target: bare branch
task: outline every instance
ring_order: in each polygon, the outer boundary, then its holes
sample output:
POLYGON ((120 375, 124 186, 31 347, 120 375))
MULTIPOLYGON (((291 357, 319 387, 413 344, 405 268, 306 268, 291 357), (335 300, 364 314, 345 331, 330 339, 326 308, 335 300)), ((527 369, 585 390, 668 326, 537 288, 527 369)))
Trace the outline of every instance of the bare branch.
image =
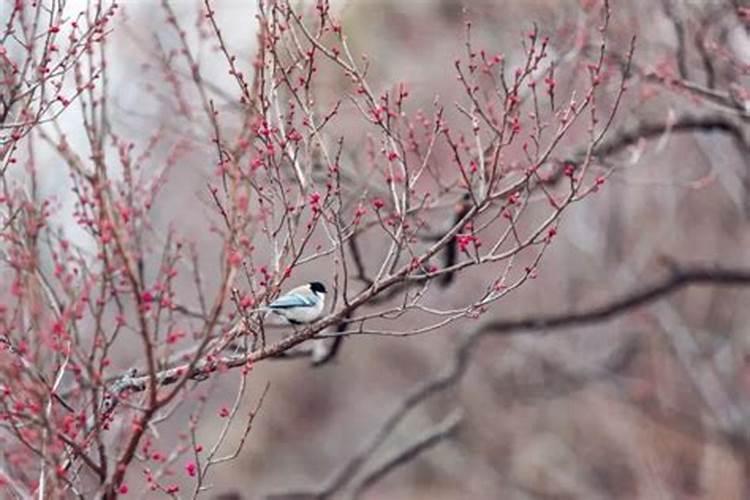
POLYGON ((426 430, 420 435, 377 466, 354 485, 353 498, 358 498, 368 489, 393 470, 411 461, 421 453, 434 446, 450 436, 456 431, 462 420, 462 413, 457 409, 440 423, 426 430))

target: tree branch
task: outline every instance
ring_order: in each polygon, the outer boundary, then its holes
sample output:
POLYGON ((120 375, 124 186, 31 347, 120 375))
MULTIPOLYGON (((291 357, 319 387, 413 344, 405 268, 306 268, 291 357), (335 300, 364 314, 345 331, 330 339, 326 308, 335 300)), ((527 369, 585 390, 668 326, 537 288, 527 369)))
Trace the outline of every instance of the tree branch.
POLYGON ((497 334, 509 334, 524 331, 533 331, 559 329, 569 327, 586 325, 609 320, 628 311, 645 305, 689 286, 704 286, 708 285, 725 287, 738 286, 750 286, 750 269, 721 268, 713 266, 697 266, 683 267, 673 264, 669 275, 658 282, 627 293, 598 306, 577 312, 542 315, 534 315, 516 319, 488 321, 483 330, 497 334))
POLYGON ((353 498, 359 498, 365 490, 371 487, 394 469, 404 464, 408 463, 422 452, 439 443, 454 433, 463 419, 460 410, 456 410, 447 417, 440 423, 430 428, 425 431, 411 442, 400 449, 391 456, 378 465, 364 477, 358 481, 354 488, 353 498))
MULTIPOLYGON (((714 115, 697 116, 689 114, 685 114, 672 121, 667 121, 656 123, 641 123, 633 129, 618 131, 602 142, 594 151, 594 155, 601 158, 616 154, 643 139, 654 139, 668 132, 683 132, 687 133, 696 132, 721 132, 731 136, 744 148, 748 147, 745 138, 740 126, 725 115, 718 114, 714 115)), ((582 156, 577 153, 576 158, 582 156)))
MULTIPOLYGON (((723 287, 750 286, 750 269, 732 268, 722 268, 714 266, 682 266, 673 264, 667 277, 655 283, 627 293, 600 305, 580 311, 542 315, 536 314, 521 318, 492 320, 485 323, 480 333, 505 334, 558 329, 586 325, 609 320, 628 311, 645 305, 689 286, 718 286, 723 287)), ((199 381, 220 368, 235 368, 276 356, 282 352, 314 336, 311 331, 320 331, 328 325, 338 323, 347 311, 341 311, 302 331, 292 334, 277 342, 262 349, 246 353, 238 353, 201 361, 193 366, 189 378, 199 381)), ((131 373, 126 373, 110 386, 110 396, 116 398, 122 392, 140 392, 146 389, 147 376, 141 376, 131 373)), ((159 385, 170 385, 179 381, 188 365, 179 365, 155 374, 159 385)), ((336 335, 353 335, 355 332, 341 332, 336 335)))

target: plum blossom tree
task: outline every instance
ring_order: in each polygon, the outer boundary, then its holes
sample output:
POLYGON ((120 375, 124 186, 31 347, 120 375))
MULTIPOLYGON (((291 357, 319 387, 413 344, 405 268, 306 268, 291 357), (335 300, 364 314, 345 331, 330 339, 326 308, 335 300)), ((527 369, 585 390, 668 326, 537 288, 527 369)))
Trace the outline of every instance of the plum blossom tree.
MULTIPOLYGON (((632 72, 677 91, 692 93, 744 115, 742 89, 731 84, 719 91, 712 57, 701 56, 712 80, 706 88, 690 82, 687 63, 681 62, 679 75, 652 73, 633 62, 635 38, 612 37, 610 4, 594 1, 584 11, 588 28, 585 40, 562 36, 556 39, 532 24, 518 43, 524 58, 512 62, 500 49, 475 40, 471 14, 465 15, 462 56, 446 64, 461 99, 418 101, 408 81, 383 82, 373 75, 384 62, 359 54, 349 41, 348 28, 324 0, 299 7, 286 0, 259 0, 254 34, 243 41, 253 52, 245 57, 231 47, 212 0, 199 4, 195 26, 187 26, 176 2, 160 1, 156 42, 129 35, 147 56, 140 80, 162 117, 147 131, 126 124, 146 107, 127 107, 111 84, 117 37, 129 7, 104 0, 91 1, 80 11, 64 0, 4 1, 0 31, 0 343, 0 485, 16 497, 115 497, 132 491, 142 469, 146 489, 197 496, 210 488, 209 471, 237 456, 248 442, 253 422, 270 388, 267 384, 248 415, 241 411, 255 366, 284 358, 328 362, 345 339, 366 336, 402 337, 433 334, 479 317, 538 276, 540 261, 555 242, 564 215, 604 189, 614 170, 607 159, 639 141, 678 128, 724 127, 736 134, 737 126, 682 116, 669 125, 647 124, 624 131, 612 129, 632 72), (326 314, 315 323, 278 332, 258 310, 283 291, 312 277, 325 282, 329 290, 326 314), (215 408, 204 390, 225 373, 237 387, 233 403, 215 408), (159 449, 160 434, 183 416, 189 423, 169 452, 159 449), (210 417, 221 421, 214 443, 199 442, 197 424, 210 417), (439 299, 469 279, 482 283, 449 305, 439 299), (62 180, 59 195, 46 195, 39 185, 54 172, 62 180), (180 466, 192 482, 187 494, 171 477, 180 466), (226 454, 227 437, 234 427, 241 435, 226 454), (219 66, 231 85, 211 74, 219 66)), ((463 374, 469 350, 487 331, 528 330, 583 322, 631 307, 693 281, 747 283, 747 274, 676 272, 673 281, 586 315, 552 316, 485 326, 467 340, 447 371, 412 394, 366 447, 315 498, 330 496, 348 480, 411 407, 463 374)), ((360 493, 394 467, 454 430, 462 417, 454 413, 354 487, 360 493)))

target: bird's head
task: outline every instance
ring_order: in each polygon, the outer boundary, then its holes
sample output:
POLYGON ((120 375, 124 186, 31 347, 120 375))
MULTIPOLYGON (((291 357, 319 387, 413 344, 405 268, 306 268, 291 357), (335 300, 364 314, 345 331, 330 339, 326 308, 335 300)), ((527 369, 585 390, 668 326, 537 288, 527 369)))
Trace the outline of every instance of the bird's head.
POLYGON ((317 281, 311 282, 308 285, 311 291, 316 294, 320 295, 324 295, 328 292, 327 291, 323 283, 317 281))

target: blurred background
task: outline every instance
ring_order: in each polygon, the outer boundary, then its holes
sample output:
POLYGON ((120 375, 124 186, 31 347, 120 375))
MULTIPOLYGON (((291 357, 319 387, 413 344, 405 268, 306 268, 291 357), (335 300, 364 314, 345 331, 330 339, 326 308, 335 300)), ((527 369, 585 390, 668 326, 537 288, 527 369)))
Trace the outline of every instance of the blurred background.
MULTIPOLYGON (((632 77, 608 138, 655 123, 657 132, 642 135, 601 160, 611 172, 600 192, 568 210, 535 278, 493 306, 478 320, 460 322, 426 335, 402 338, 348 337, 332 361, 313 368, 307 360, 270 361, 254 367, 244 411, 251 411, 267 381, 272 385, 238 459, 214 468, 209 482, 215 487, 205 498, 275 498, 457 499, 734 499, 750 498, 750 450, 747 439, 750 379, 750 289, 707 286, 685 288, 609 318, 581 327, 486 336, 459 352, 483 320, 585 311, 665 278, 674 264, 747 268, 750 251, 750 158, 745 140, 748 116, 749 12, 739 1, 634 0, 612 3, 609 50, 624 55, 631 36, 638 36, 632 77), (408 396, 446 373, 448 378, 412 407, 404 418, 394 418, 408 396), (414 451, 390 469, 378 467, 407 449, 414 451), (367 448, 390 421, 396 423, 372 451, 367 448), (428 432, 447 431, 421 447, 412 446, 428 432), (679 126, 688 116, 699 125, 679 126)), ((368 55, 370 83, 377 92, 408 81, 413 105, 429 108, 437 95, 447 104, 463 99, 452 62, 465 52, 465 20, 471 20, 475 42, 504 55, 509 69, 523 61, 522 42, 533 25, 550 38, 550 53, 561 61, 561 79, 596 42, 592 13, 601 3, 590 0, 412 0, 340 0, 332 4, 354 51, 368 55)), ((196 96, 164 79, 163 65, 180 42, 153 1, 125 1, 110 46, 109 80, 114 128, 134 142, 145 143, 157 131, 164 138, 151 154, 172 164, 154 211, 154 227, 167 229, 188 212, 196 216, 178 230, 193 241, 206 265, 218 259, 210 228, 216 221, 204 185, 214 168, 214 151, 192 124, 173 120, 182 89, 188 102, 196 96)), ((215 94, 230 96, 219 108, 225 128, 242 126, 230 102, 236 86, 210 42, 201 45, 207 31, 202 1, 182 0, 172 5, 191 44, 215 94)), ((256 49, 256 7, 251 0, 221 0, 212 3, 228 45, 248 69, 256 49)), ((198 435, 209 444, 224 424, 215 409, 233 404, 237 379, 229 372, 196 387, 209 410, 198 426, 198 435)), ((52 165, 41 181, 44 192, 58 197, 60 224, 71 214, 66 174, 52 165)), ((483 283, 480 275, 467 275, 433 298, 444 307, 463 304, 462 296, 483 283)), ((340 74, 322 70, 321 101, 348 89, 340 74)), ((164 450, 184 440, 185 410, 159 439, 164 450)), ((68 140, 85 142, 76 117, 70 117, 68 140)), ((138 357, 124 348, 113 369, 129 367, 138 357)), ((172 473, 177 484, 191 484, 178 462, 172 473)), ((238 443, 244 428, 231 428, 227 449, 238 443)), ((366 143, 350 133, 348 145, 353 151, 366 143)), ((367 248, 364 259, 377 260, 378 245, 367 248)), ((218 285, 210 273, 205 274, 207 290, 218 285)), ((298 279, 314 276, 317 270, 304 268, 298 279)), ((571 155, 577 151, 575 139, 565 145, 571 155)), ((344 131, 349 124, 343 117, 336 127, 344 131)), ((299 8, 312 12, 313 4, 301 2, 299 8)))

